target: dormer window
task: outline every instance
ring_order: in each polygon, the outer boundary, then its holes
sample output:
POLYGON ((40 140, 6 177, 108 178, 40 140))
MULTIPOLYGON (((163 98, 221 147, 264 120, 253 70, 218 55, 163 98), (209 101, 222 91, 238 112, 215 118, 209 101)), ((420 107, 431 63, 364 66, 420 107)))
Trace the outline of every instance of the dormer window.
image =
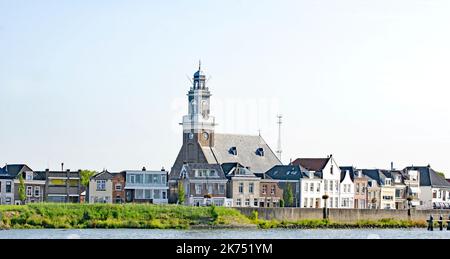
POLYGON ((385 185, 390 186, 392 184, 392 180, 390 178, 386 178, 385 183, 385 185))
POLYGON ((33 172, 26 172, 25 179, 28 180, 33 180, 33 172))
POLYGON ((238 152, 237 154, 237 148, 235 147, 231 147, 229 151, 229 153, 235 156, 237 156, 238 152))
POLYGON ((263 157, 264 155, 264 149, 263 148, 259 148, 256 150, 256 154, 259 156, 263 157))

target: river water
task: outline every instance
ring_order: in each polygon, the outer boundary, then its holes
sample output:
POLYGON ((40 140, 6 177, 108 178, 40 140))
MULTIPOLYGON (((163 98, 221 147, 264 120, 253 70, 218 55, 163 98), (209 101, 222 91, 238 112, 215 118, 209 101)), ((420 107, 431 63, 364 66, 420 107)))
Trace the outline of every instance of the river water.
POLYGON ((197 230, 158 230, 136 229, 73 229, 69 230, 51 229, 37 229, 33 230, 0 230, 0 239, 343 239, 341 238, 351 239, 450 239, 450 231, 428 231, 424 229, 340 229, 297 230, 279 229, 262 230, 258 229, 253 229, 197 230))

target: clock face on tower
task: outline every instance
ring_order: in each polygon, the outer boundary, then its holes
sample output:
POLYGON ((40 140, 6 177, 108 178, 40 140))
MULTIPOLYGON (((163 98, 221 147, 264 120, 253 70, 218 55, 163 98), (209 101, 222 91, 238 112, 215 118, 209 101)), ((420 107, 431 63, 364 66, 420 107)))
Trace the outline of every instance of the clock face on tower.
POLYGON ((209 138, 209 134, 207 132, 203 132, 203 138, 204 140, 208 140, 209 138))

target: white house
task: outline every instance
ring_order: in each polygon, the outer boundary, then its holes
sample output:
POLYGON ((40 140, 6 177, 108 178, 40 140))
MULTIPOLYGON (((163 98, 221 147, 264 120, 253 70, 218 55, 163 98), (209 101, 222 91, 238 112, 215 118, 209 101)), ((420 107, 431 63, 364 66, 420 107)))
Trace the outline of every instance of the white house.
POLYGON ((425 167, 408 167, 404 170, 415 170, 419 171, 420 185, 420 204, 418 207, 421 209, 446 209, 450 208, 450 184, 445 178, 441 176, 429 166, 425 167))
MULTIPOLYGON (((324 194, 328 195, 327 204, 328 208, 340 208, 340 191, 341 171, 339 167, 331 155, 326 158, 299 158, 292 162, 293 165, 298 165, 307 170, 311 180, 312 181, 311 173, 313 173, 316 177, 321 178, 321 181, 314 181, 312 189, 314 190, 314 196, 308 196, 309 202, 306 207, 311 207, 311 197, 313 200, 313 208, 318 203, 317 198, 319 197, 321 198, 324 194)), ((306 186, 306 182, 305 181, 301 186, 301 194, 306 186)), ((308 185, 308 192, 311 193, 311 182, 308 185)), ((324 207, 323 201, 321 201, 319 207, 324 207)), ((304 198, 301 202, 305 202, 304 198)), ((306 191, 304 194, 306 195, 306 191)))
POLYGON ((87 195, 89 203, 113 203, 113 199, 112 195, 113 189, 112 178, 113 180, 113 175, 107 171, 103 171, 95 175, 90 179, 88 191, 87 195))
POLYGON ((354 208, 354 199, 355 195, 354 188, 354 183, 352 179, 351 172, 348 170, 341 172, 340 190, 339 194, 340 196, 340 200, 339 207, 342 208, 346 208, 351 209, 349 208, 354 208))
POLYGON ((161 204, 167 204, 168 202, 168 172, 162 169, 161 171, 148 171, 144 168, 140 171, 125 171, 126 180, 125 187, 125 196, 126 202, 146 203, 161 204))

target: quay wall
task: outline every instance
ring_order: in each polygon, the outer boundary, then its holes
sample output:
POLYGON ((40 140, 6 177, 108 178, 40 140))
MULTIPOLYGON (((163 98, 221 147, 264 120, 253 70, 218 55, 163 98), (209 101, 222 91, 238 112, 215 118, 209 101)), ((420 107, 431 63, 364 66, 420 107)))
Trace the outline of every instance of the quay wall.
MULTIPOLYGON (((430 215, 433 215, 435 221, 438 219, 441 214, 446 221, 449 218, 450 210, 419 210, 411 209, 411 216, 408 216, 408 210, 392 210, 370 209, 329 209, 329 218, 331 221, 345 223, 354 223, 360 220, 378 220, 383 219, 406 220, 425 220, 429 219, 430 215)), ((323 209, 307 208, 235 208, 245 215, 250 216, 252 215, 253 211, 257 211, 259 219, 272 220, 272 219, 279 220, 293 221, 307 219, 323 219, 324 213, 323 209)))

